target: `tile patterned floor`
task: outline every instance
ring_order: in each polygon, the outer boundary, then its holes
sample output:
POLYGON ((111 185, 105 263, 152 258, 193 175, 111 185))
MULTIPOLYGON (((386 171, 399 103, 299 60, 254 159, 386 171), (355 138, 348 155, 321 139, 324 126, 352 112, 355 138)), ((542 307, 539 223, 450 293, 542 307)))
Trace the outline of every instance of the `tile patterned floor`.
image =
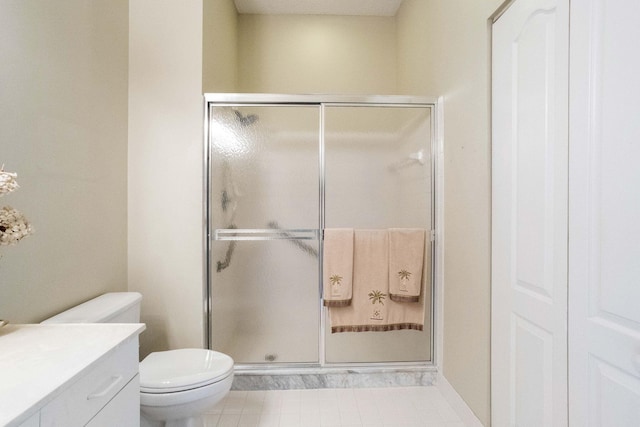
POLYGON ((463 423, 446 401, 436 387, 395 387, 386 388, 330 389, 295 390, 243 391, 231 391, 227 397, 209 410, 205 417, 205 427, 464 427, 463 423))

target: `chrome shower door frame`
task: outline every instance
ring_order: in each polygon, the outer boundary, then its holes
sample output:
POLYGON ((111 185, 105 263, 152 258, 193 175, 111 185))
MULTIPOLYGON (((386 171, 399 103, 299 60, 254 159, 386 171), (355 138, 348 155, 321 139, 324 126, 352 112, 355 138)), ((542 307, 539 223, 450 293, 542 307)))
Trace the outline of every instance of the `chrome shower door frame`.
MULTIPOLYGON (((319 128, 319 187, 318 191, 319 203, 319 228, 317 232, 319 255, 318 300, 319 308, 318 363, 268 363, 236 365, 237 370, 254 372, 279 370, 283 372, 311 371, 319 368, 324 372, 343 368, 380 369, 416 367, 425 368, 435 367, 438 363, 437 332, 440 325, 436 325, 440 303, 436 304, 437 293, 442 286, 436 286, 439 262, 435 262, 439 252, 436 238, 441 216, 441 206, 436 210, 436 201, 441 199, 440 191, 441 187, 436 181, 441 174, 439 168, 441 163, 438 159, 439 151, 436 146, 442 144, 441 130, 442 104, 437 98, 390 95, 369 95, 365 96, 345 95, 310 95, 207 93, 204 97, 204 126, 203 130, 204 148, 203 218, 204 226, 203 250, 204 254, 203 277, 203 343, 205 348, 212 349, 211 335, 212 325, 212 302, 211 245, 212 239, 226 240, 228 236, 236 234, 236 240, 241 233, 271 232, 275 230, 234 230, 215 231, 211 229, 210 195, 211 171, 211 152, 209 134, 209 126, 211 118, 211 107, 284 106, 316 106, 320 107, 319 128), (324 132, 325 107, 389 107, 426 108, 430 109, 431 131, 430 139, 431 177, 431 290, 430 322, 431 326, 430 361, 392 362, 374 362, 328 363, 325 359, 325 347, 326 317, 323 310, 322 285, 322 273, 323 231, 325 227, 325 208, 324 204, 325 186, 324 132)), ((269 236, 265 235, 260 238, 267 240, 269 236)), ((303 230, 308 233, 314 230, 303 230)))

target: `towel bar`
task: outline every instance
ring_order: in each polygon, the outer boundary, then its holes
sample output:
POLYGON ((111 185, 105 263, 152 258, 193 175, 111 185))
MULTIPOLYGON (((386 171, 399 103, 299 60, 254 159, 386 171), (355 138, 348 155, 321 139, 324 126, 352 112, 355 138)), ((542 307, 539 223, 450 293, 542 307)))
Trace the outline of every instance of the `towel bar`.
POLYGON ((251 241, 266 240, 319 240, 319 229, 254 229, 215 229, 212 236, 212 240, 225 241, 240 241, 247 240, 251 241))

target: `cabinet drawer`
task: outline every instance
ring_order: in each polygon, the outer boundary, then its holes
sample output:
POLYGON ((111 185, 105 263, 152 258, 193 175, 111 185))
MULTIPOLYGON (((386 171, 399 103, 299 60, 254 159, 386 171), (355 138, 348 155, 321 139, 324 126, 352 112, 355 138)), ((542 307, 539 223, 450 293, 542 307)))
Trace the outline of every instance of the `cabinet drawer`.
POLYGON ((74 383, 70 388, 65 391, 53 401, 42 409, 40 423, 41 427, 66 427, 83 426, 101 410, 138 372, 138 338, 132 339, 115 349, 114 352, 100 360, 97 365, 74 383))
POLYGON ((140 394, 139 377, 136 376, 92 419, 85 427, 140 427, 140 394))
POLYGON ((38 412, 25 421, 18 426, 20 427, 39 427, 40 425, 40 413, 38 412))

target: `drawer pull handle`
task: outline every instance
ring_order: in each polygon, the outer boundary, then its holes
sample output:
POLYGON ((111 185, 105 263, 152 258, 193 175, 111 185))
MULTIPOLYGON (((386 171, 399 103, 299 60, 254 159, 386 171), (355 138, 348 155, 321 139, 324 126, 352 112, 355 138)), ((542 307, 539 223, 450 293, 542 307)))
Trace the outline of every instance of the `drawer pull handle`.
POLYGON ((105 396, 117 385, 118 385, 123 378, 121 375, 114 375, 116 376, 111 376, 111 380, 109 384, 101 391, 99 392, 95 392, 87 396, 87 400, 89 400, 101 398, 105 396))

